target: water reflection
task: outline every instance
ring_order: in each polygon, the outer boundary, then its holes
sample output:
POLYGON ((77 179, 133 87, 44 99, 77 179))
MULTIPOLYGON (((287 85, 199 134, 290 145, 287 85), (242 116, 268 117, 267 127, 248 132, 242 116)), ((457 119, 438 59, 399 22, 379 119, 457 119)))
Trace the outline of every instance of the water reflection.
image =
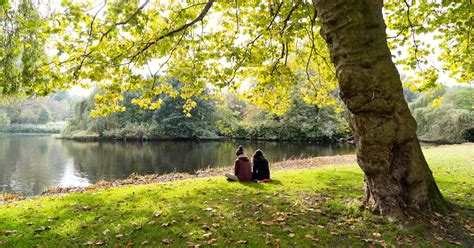
POLYGON ((255 149, 262 149, 271 162, 294 158, 354 153, 354 147, 350 145, 327 145, 291 142, 233 141, 172 141, 150 142, 81 142, 62 140, 57 140, 44 136, 0 136, 0 182, 5 191, 30 195, 39 193, 48 187, 60 185, 65 186, 84 186, 102 179, 123 179, 134 173, 142 174, 155 173, 161 174, 171 172, 191 172, 208 167, 227 166, 232 164, 235 158, 234 153, 236 148, 240 143, 250 157, 255 149))

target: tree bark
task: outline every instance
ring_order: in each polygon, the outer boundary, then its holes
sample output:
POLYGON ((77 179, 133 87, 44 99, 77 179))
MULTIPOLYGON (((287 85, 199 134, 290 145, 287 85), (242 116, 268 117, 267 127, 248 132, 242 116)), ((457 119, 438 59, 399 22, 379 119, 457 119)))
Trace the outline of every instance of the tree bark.
POLYGON ((335 66, 341 92, 341 97, 349 110, 350 126, 356 142, 358 163, 365 174, 366 205, 377 214, 388 216, 398 216, 408 210, 420 211, 429 210, 445 211, 447 204, 439 190, 421 150, 416 134, 416 124, 404 99, 399 73, 391 59, 391 54, 387 45, 386 28, 382 14, 383 0, 315 0, 315 6, 322 24, 321 33, 329 47, 332 61, 335 66))

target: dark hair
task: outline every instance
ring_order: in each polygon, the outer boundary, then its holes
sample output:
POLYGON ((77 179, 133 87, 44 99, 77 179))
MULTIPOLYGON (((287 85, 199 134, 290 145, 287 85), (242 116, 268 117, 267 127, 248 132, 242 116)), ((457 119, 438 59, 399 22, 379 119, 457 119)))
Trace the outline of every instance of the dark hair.
POLYGON ((238 156, 244 153, 243 148, 241 145, 239 145, 235 153, 237 156, 238 156))
POLYGON ((257 149, 253 155, 253 160, 258 160, 265 159, 264 155, 263 157, 263 152, 259 149, 257 149))

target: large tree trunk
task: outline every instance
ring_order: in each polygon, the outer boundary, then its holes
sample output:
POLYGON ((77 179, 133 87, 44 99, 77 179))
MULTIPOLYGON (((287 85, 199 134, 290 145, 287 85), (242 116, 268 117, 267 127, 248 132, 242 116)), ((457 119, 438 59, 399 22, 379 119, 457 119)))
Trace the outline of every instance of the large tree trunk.
POLYGON ((404 99, 400 76, 392 60, 387 44, 385 26, 382 13, 383 0, 315 0, 318 15, 322 22, 321 33, 330 48, 331 59, 335 66, 341 92, 341 97, 350 112, 350 125, 356 142, 358 162, 365 174, 365 185, 366 191, 365 204, 376 213, 383 215, 400 215, 406 210, 420 211, 429 209, 434 210, 445 209, 447 205, 437 186, 421 150, 416 134, 416 123, 410 112, 404 99))

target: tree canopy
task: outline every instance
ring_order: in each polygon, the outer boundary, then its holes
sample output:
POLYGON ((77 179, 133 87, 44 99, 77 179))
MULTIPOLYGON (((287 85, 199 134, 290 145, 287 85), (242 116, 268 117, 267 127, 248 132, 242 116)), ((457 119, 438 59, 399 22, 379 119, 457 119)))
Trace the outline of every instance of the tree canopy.
MULTIPOLYGON (((0 20, 2 24, 0 56, 1 60, 0 90, 2 95, 29 94, 41 95, 78 85, 89 87, 94 84, 102 89, 102 94, 96 96, 96 108, 92 113, 96 115, 106 115, 111 112, 126 110, 122 103, 124 91, 132 91, 141 93, 132 102, 143 108, 157 109, 162 102, 155 97, 165 94, 185 100, 184 108, 187 113, 196 105, 196 97, 208 97, 220 89, 232 91, 241 89, 252 102, 282 115, 290 104, 290 87, 299 82, 305 83, 300 90, 306 102, 320 106, 337 103, 333 95, 337 85, 334 66, 330 61, 328 48, 320 33, 320 22, 315 7, 316 1, 299 0, 289 1, 137 1, 62 1, 62 7, 49 15, 40 15, 29 0, 22 0, 16 5, 6 0, 1 0, 0 20), (164 76, 176 78, 186 84, 177 91, 164 80, 164 76)), ((397 63, 418 72, 412 87, 421 90, 433 88, 439 71, 447 71, 460 82, 472 82, 473 64, 471 46, 472 13, 470 1, 399 1, 391 0, 384 3, 384 13, 389 33, 388 41, 397 63)))

